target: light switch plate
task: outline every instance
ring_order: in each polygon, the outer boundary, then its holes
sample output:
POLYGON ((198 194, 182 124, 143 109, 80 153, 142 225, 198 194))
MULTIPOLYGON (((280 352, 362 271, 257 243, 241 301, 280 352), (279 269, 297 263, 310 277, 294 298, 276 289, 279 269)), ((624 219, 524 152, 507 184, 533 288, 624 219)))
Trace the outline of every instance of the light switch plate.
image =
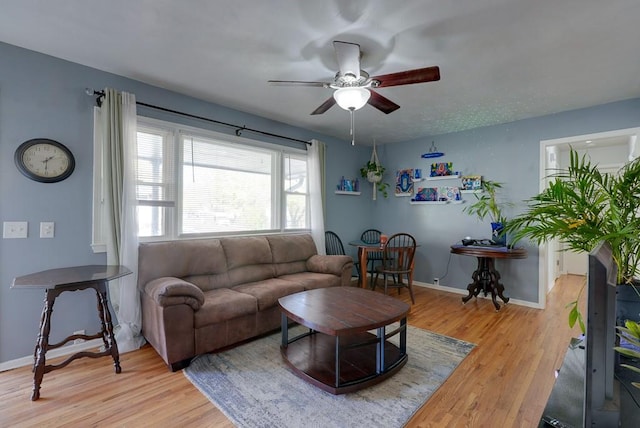
POLYGON ((3 222, 3 238, 7 238, 11 239, 16 238, 27 238, 28 232, 28 222, 24 221, 18 221, 14 222, 3 222))
POLYGON ((40 222, 40 238, 53 238, 54 236, 54 231, 55 223, 53 222, 40 222))

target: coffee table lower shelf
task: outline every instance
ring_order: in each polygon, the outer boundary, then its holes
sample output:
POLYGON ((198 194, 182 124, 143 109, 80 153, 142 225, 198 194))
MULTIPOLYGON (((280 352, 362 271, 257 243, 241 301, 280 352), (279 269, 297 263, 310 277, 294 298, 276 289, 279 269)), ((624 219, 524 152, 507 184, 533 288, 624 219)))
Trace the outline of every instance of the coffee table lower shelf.
POLYGON ((366 332, 339 336, 327 335, 313 330, 288 340, 285 333, 282 338, 281 353, 285 361, 292 369, 296 375, 319 388, 336 395, 356 391, 376 384, 390 377, 403 367, 407 361, 406 344, 406 324, 396 331, 386 335, 383 328, 379 330, 377 335, 366 332), (398 333, 404 344, 399 347, 384 339, 384 353, 378 353, 379 339, 378 335, 388 338, 398 333), (337 352, 340 358, 335 358, 337 352))

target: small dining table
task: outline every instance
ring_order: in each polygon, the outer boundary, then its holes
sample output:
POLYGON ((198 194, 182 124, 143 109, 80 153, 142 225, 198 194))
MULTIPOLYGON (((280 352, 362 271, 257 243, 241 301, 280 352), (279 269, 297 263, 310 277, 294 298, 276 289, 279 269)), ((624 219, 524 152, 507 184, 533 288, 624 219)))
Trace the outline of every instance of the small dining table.
MULTIPOLYGON (((359 286, 364 288, 364 278, 366 278, 367 271, 368 255, 369 252, 378 252, 382 251, 382 247, 379 242, 375 243, 366 242, 361 240, 357 240, 353 241, 349 241, 349 245, 354 246, 358 248, 359 272, 359 286)), ((370 288, 372 287, 373 281, 373 276, 370 282, 370 288)))
MULTIPOLYGON (((379 252, 383 251, 383 246, 379 243, 373 243, 365 242, 361 240, 356 240, 354 241, 350 241, 348 244, 352 246, 356 246, 358 249, 358 259, 360 264, 359 273, 359 287, 365 287, 365 283, 363 279, 366 278, 368 257, 369 252, 379 252)), ((413 276, 413 269, 415 261, 415 257, 414 257, 411 268, 411 272, 409 275, 411 281, 413 276)), ((373 288, 373 276, 370 281, 370 288, 373 288)), ((416 247, 420 247, 417 244, 416 247)))

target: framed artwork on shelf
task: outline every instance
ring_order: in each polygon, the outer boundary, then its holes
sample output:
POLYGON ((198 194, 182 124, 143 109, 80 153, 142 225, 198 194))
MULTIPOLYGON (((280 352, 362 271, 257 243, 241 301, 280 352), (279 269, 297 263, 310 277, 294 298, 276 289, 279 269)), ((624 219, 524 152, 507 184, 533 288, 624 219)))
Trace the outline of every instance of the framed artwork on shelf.
POLYGON ((462 181, 461 190, 465 190, 469 191, 480 190, 482 189, 482 183, 481 176, 477 175, 470 175, 468 176, 463 176, 462 181))
POLYGON ((438 177, 454 175, 453 167, 452 162, 441 162, 439 163, 431 163, 430 177, 438 177))
POLYGON ((438 188, 418 188, 415 195, 414 201, 422 202, 429 201, 433 202, 434 201, 438 201, 438 194, 439 196, 438 188))
POLYGON ((461 197, 460 188, 456 186, 451 186, 453 187, 443 187, 441 193, 441 198, 447 197, 445 198, 449 201, 461 201, 461 197))
POLYGON ((396 171, 396 177, 395 196, 412 196, 414 190, 413 175, 413 169, 403 169, 396 171))

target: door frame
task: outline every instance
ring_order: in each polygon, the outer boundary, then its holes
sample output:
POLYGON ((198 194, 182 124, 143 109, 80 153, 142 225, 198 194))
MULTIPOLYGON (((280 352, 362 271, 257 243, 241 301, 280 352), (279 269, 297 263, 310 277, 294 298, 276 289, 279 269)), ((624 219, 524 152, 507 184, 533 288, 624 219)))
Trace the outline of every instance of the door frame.
MULTIPOLYGON (((588 140, 594 141, 604 139, 628 137, 629 151, 629 160, 640 156, 640 127, 636 127, 596 133, 579 135, 554 139, 544 140, 540 141, 539 181, 540 185, 539 190, 541 193, 548 185, 549 180, 546 179, 550 166, 555 164, 557 157, 557 146, 567 146, 572 144, 583 143, 588 140)), ((538 301, 543 309, 546 305, 546 295, 553 287, 559 273, 559 266, 557 266, 556 259, 553 255, 559 247, 557 240, 543 243, 539 246, 539 269, 538 292, 538 301)))

